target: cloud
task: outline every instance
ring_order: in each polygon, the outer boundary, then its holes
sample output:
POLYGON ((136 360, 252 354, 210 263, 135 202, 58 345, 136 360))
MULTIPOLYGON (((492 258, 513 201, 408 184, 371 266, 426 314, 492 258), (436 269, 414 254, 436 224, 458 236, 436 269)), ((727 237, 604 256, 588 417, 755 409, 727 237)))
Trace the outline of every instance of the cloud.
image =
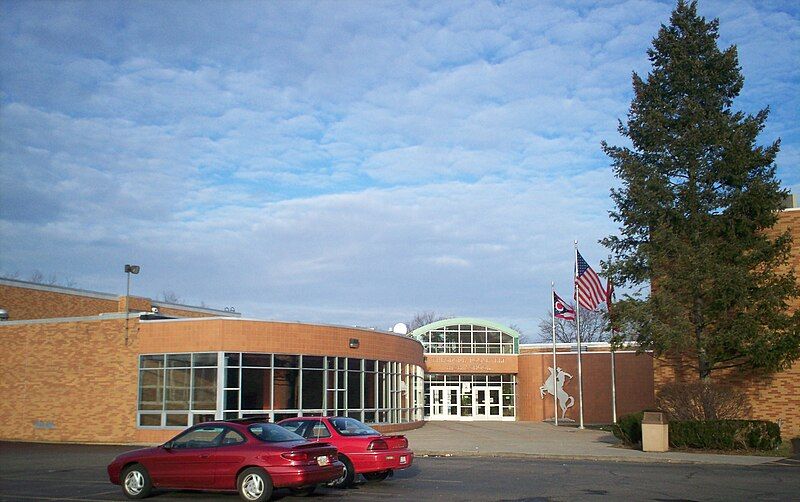
MULTIPOLYGON (((241 308, 247 315, 386 327, 423 310, 482 316, 532 329, 547 302, 550 280, 568 296, 573 239, 580 238, 582 252, 594 265, 606 254, 596 240, 615 230, 607 216, 609 187, 615 183, 599 142, 621 143, 615 122, 626 115, 631 97, 630 74, 648 72, 647 48, 673 5, 656 1, 630 0, 605 4, 496 2, 398 4, 378 2, 204 3, 200 8, 192 2, 5 2, 0 24, 0 259, 3 270, 68 271, 81 287, 118 292, 122 284, 119 264, 136 261, 144 267, 134 286, 150 296, 171 289, 187 300, 241 308)), ((798 111, 800 107, 800 15, 793 3, 708 2, 699 5, 704 16, 720 16, 722 44, 737 44, 747 83, 737 106, 751 113, 769 104, 773 111, 762 140, 783 139, 777 172, 786 185, 800 192, 798 111)))

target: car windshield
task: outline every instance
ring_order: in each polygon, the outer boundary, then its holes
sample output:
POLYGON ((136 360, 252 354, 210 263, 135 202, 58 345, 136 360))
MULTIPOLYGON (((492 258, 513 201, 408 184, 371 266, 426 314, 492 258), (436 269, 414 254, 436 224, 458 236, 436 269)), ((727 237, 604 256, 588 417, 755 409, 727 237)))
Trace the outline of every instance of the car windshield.
POLYGON ((265 442, 305 441, 303 437, 278 425, 269 423, 256 423, 248 427, 248 430, 258 439, 265 442))
POLYGON ((357 420, 350 418, 334 418, 329 420, 333 426, 341 435, 348 436, 359 436, 380 435, 380 433, 357 420))

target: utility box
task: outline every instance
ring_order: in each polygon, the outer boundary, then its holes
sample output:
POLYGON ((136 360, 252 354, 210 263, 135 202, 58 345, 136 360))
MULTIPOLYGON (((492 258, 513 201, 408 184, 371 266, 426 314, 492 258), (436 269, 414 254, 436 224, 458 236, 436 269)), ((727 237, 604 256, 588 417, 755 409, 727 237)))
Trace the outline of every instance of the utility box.
POLYGON ((664 413, 658 412, 644 412, 642 424, 642 450, 648 452, 665 452, 669 450, 668 427, 668 422, 664 413))

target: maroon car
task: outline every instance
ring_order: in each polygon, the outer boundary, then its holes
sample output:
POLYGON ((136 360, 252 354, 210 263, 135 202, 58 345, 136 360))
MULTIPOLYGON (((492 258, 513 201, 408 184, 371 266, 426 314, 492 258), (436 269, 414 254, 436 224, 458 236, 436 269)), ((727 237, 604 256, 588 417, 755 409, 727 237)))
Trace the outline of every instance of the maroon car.
POLYGON ((278 425, 258 420, 239 420, 208 422, 192 427, 160 446, 127 452, 114 459, 107 469, 111 483, 120 485, 128 498, 137 499, 147 497, 154 488, 226 491, 238 491, 242 499, 251 502, 259 502, 271 498, 273 488, 288 488, 298 494, 310 494, 318 485, 340 478, 345 470, 343 464, 337 460, 337 449, 328 443, 310 442, 278 425))
POLYGON ((407 438, 402 435, 390 435, 386 436, 355 419, 346 417, 302 417, 283 420, 278 424, 311 441, 332 444, 339 452, 339 460, 345 465, 345 471, 340 478, 331 483, 334 487, 346 487, 353 483, 357 474, 362 474, 367 481, 381 481, 392 475, 393 471, 410 467, 413 461, 413 451, 408 448, 407 438))

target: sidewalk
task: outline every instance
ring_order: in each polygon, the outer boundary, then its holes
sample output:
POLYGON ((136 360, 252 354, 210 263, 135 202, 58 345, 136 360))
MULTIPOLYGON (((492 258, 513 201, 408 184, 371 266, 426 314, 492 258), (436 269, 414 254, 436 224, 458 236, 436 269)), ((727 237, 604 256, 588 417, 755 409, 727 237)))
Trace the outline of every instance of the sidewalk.
POLYGON ((490 456, 529 457, 556 459, 587 459, 636 462, 687 463, 745 465, 758 465, 778 461, 779 457, 707 454, 679 452, 652 453, 618 447, 619 442, 612 434, 602 431, 565 426, 556 427, 547 423, 525 422, 483 422, 431 421, 421 428, 405 432, 410 444, 416 455, 490 456))

